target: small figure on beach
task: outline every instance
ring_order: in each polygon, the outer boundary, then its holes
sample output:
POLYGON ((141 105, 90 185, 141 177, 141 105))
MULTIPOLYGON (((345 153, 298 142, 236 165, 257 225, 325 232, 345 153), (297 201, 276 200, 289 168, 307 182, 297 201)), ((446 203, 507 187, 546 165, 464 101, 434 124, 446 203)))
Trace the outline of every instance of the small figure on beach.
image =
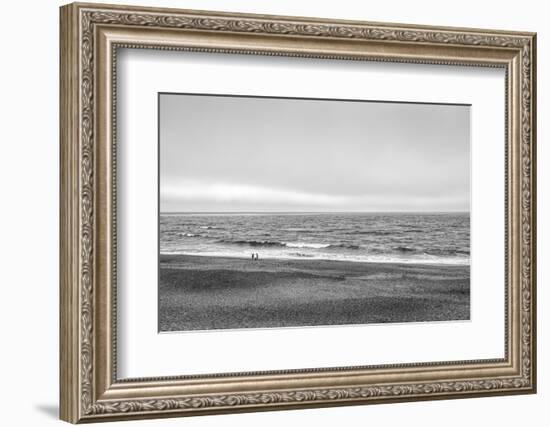
POLYGON ((257 252, 255 255, 255 260, 259 260, 259 255, 257 252))
POLYGON ((255 260, 255 255, 253 252, 251 255, 251 259, 254 260, 255 260))

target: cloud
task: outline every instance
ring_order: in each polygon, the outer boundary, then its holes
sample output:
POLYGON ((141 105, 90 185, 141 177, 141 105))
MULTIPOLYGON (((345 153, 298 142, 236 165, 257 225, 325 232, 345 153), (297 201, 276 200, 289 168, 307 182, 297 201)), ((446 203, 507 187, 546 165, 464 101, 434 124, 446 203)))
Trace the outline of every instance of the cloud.
POLYGON ((356 195, 306 192, 288 189, 237 183, 215 182, 205 182, 198 180, 185 180, 178 182, 161 183, 161 211, 231 211, 254 210, 291 211, 312 211, 401 211, 405 210, 428 211, 460 211, 469 209, 469 194, 457 194, 442 196, 423 196, 404 194, 394 194, 388 195, 367 193, 356 195))
POLYGON ((308 205, 327 206, 335 206, 350 203, 350 197, 318 193, 311 193, 243 184, 217 183, 204 183, 193 181, 185 181, 176 185, 172 184, 162 184, 161 189, 161 198, 172 201, 193 202, 243 203, 272 204, 296 206, 308 205))

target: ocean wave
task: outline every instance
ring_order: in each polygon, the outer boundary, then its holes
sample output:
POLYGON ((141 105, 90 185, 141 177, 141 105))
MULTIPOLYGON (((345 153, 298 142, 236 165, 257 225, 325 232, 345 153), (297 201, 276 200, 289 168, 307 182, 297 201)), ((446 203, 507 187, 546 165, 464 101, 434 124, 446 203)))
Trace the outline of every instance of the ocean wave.
POLYGON ((425 254, 439 256, 448 256, 461 255, 465 255, 469 256, 471 252, 467 249, 440 249, 436 248, 438 249, 429 249, 424 251, 425 254))
POLYGON ((395 246, 397 247, 393 247, 393 250, 400 252, 414 252, 417 251, 413 248, 412 248, 405 246, 395 246))
MULTIPOLYGON (((320 230, 311 228, 303 228, 289 227, 291 228, 286 228, 283 230, 281 231, 297 233, 310 234, 316 233, 320 232, 320 230)), ((327 232, 327 230, 322 230, 323 232, 327 232)))
POLYGON ((331 245, 327 243, 298 242, 285 242, 269 240, 227 240, 223 239, 218 241, 220 243, 226 243, 237 245, 244 245, 256 247, 280 247, 314 249, 321 249, 330 247, 331 245))
POLYGON ((399 232, 394 231, 374 230, 362 230, 357 231, 350 231, 343 234, 350 235, 365 235, 382 236, 393 235, 401 233, 399 232))
MULTIPOLYGON (((269 259, 286 260, 307 258, 309 260, 340 261, 366 263, 418 264, 441 265, 460 265, 465 266, 470 265, 470 257, 406 257, 387 255, 371 255, 359 254, 355 255, 347 254, 330 254, 326 252, 312 253, 305 254, 300 252, 279 251, 269 252, 260 254, 260 260, 269 259)), ((200 256, 225 257, 232 258, 249 259, 250 255, 247 251, 243 251, 237 252, 221 248, 203 251, 191 251, 182 249, 168 248, 163 248, 160 253, 168 255, 173 254, 200 256)))
POLYGON ((219 243, 226 243, 238 245, 246 245, 255 247, 258 246, 272 247, 275 246, 286 246, 285 243, 276 241, 264 240, 220 240, 219 243))
POLYGON ((468 250, 455 250, 454 253, 459 254, 466 255, 470 255, 470 251, 468 250))
POLYGON ((301 242, 283 242, 283 245, 290 248, 301 248, 320 249, 327 248, 331 246, 330 244, 319 243, 301 242))
POLYGON ((357 250, 361 249, 361 245, 349 244, 341 243, 343 244, 332 244, 328 246, 328 248, 335 249, 348 249, 357 250))

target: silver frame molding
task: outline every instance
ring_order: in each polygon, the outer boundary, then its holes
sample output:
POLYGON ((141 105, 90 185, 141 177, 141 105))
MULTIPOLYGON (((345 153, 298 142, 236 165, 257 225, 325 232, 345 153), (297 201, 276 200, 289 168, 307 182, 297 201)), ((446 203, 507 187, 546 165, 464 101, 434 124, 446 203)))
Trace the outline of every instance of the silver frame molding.
POLYGON ((61 7, 60 66, 61 211, 60 222, 60 418, 71 423, 237 412, 530 393, 536 392, 536 256, 535 83, 536 35, 532 33, 345 21, 77 3, 61 7), (306 57, 329 59, 501 67, 506 70, 506 88, 502 88, 506 101, 506 167, 505 252, 506 334, 504 359, 281 371, 161 378, 116 379, 116 57, 118 48, 153 49, 306 57))

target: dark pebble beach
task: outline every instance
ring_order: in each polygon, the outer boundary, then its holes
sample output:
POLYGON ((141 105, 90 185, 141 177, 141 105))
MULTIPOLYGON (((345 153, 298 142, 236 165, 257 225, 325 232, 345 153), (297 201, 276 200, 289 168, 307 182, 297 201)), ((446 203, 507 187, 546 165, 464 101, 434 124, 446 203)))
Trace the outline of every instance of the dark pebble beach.
POLYGON ((464 320, 470 320, 470 267, 466 265, 401 264, 314 260, 248 259, 184 255, 160 255, 159 311, 159 332, 198 330, 312 326, 464 320))

